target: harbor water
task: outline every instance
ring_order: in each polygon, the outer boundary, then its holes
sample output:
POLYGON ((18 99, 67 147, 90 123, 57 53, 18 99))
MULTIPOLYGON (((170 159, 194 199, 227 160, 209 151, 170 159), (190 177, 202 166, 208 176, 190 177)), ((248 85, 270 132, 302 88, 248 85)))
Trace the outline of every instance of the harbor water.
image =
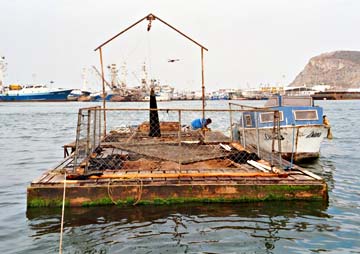
MULTIPOLYGON (((65 214, 63 247, 65 253, 360 253, 360 179, 359 174, 360 152, 360 136, 359 131, 360 113, 360 99, 351 101, 316 101, 315 104, 322 106, 332 125, 334 139, 324 141, 321 148, 321 157, 313 163, 304 166, 325 178, 329 188, 329 202, 271 202, 224 204, 187 204, 154 206, 67 208, 65 214)), ((100 105, 100 103, 65 102, 60 103, 0 103, 0 170, 1 174, 0 189, 0 253, 55 253, 59 251, 59 240, 61 208, 26 208, 26 189, 32 180, 38 177, 46 170, 60 162, 63 156, 62 145, 74 141, 76 128, 78 108, 89 106, 100 105)), ((160 108, 201 108, 201 101, 179 101, 175 102, 157 102, 160 108)), ((148 108, 148 103, 132 102, 127 103, 109 103, 108 107, 139 108, 148 108)), ((207 108, 228 108, 228 101, 208 101, 207 108)), ((263 101, 247 101, 242 103, 253 105, 262 105, 263 101)))

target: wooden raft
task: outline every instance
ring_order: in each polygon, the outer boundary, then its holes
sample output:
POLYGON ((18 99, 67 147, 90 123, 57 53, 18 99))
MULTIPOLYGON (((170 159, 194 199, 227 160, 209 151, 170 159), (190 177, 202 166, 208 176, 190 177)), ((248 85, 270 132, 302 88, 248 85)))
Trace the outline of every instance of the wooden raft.
MULTIPOLYGON (((100 175, 94 175, 83 179, 71 180, 66 180, 66 196, 67 204, 73 206, 116 204, 158 204, 160 199, 163 203, 190 202, 234 202, 276 200, 327 200, 327 186, 324 180, 320 177, 299 167, 295 167, 290 172, 281 170, 277 173, 263 171, 246 163, 240 164, 230 160, 227 155, 228 151, 220 149, 219 140, 225 137, 214 132, 206 144, 192 149, 184 144, 177 143, 177 136, 172 133, 163 136, 162 144, 154 142, 149 146, 146 142, 154 141, 141 134, 137 135, 113 133, 106 137, 102 145, 103 150, 100 156, 128 153, 130 159, 123 162, 120 169, 102 171, 100 175), (145 144, 136 145, 137 142, 145 140, 145 144), (131 137, 134 142, 123 142, 131 137)), ((56 206, 61 204, 64 182, 64 171, 73 172, 71 155, 57 167, 45 173, 38 179, 33 181, 28 188, 27 197, 28 206, 56 206)), ((227 143, 239 151, 245 150, 237 143, 227 143)), ((190 133, 189 140, 198 138, 198 133, 190 133)), ((265 161, 257 161, 269 168, 270 164, 265 161)))

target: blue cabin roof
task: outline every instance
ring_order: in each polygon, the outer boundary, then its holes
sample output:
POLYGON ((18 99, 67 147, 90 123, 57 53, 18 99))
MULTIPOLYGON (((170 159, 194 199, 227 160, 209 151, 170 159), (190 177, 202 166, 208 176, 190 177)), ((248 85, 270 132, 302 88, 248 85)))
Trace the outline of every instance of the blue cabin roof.
MULTIPOLYGON (((269 99, 263 112, 259 108, 257 112, 243 112, 244 120, 243 118, 245 128, 266 127, 273 127, 274 112, 268 110, 278 110, 280 114, 280 126, 299 125, 318 125, 323 123, 323 110, 321 107, 313 105, 312 97, 290 97, 276 96, 269 99)), ((242 121, 240 121, 240 125, 242 126, 242 121)))

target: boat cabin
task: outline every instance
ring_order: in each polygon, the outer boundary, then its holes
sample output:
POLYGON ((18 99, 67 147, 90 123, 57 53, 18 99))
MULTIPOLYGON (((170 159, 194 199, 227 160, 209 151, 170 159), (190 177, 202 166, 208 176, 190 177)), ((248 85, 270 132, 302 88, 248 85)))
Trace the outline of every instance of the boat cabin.
POLYGON ((312 98, 308 96, 302 97, 299 96, 295 97, 289 97, 277 95, 278 96, 271 97, 267 102, 264 108, 268 111, 260 112, 244 112, 241 120, 240 118, 240 127, 244 126, 246 128, 260 128, 273 127, 274 121, 274 112, 269 110, 279 110, 279 118, 280 126, 303 125, 317 125, 323 123, 323 108, 316 106, 314 106, 312 98))

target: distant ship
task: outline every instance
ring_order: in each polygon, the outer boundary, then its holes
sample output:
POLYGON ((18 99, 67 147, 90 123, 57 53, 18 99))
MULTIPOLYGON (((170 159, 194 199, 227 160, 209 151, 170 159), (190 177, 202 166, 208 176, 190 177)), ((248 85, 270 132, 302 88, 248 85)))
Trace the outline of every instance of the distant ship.
POLYGON ((36 85, 28 85, 24 86, 17 84, 13 84, 8 86, 3 86, 0 90, 0 101, 67 101, 67 96, 71 93, 72 89, 64 90, 60 89, 56 90, 52 90, 45 86, 40 84, 36 85))
POLYGON ((314 100, 356 100, 360 99, 360 88, 356 89, 340 90, 330 90, 319 92, 317 92, 312 95, 311 95, 314 100))
POLYGON ((3 80, 5 72, 7 68, 7 64, 3 55, 0 59, 0 102, 3 101, 66 101, 69 94, 71 93, 72 89, 67 90, 61 89, 56 90, 52 90, 48 88, 44 85, 39 84, 33 85, 26 85, 12 84, 5 87, 3 80))

